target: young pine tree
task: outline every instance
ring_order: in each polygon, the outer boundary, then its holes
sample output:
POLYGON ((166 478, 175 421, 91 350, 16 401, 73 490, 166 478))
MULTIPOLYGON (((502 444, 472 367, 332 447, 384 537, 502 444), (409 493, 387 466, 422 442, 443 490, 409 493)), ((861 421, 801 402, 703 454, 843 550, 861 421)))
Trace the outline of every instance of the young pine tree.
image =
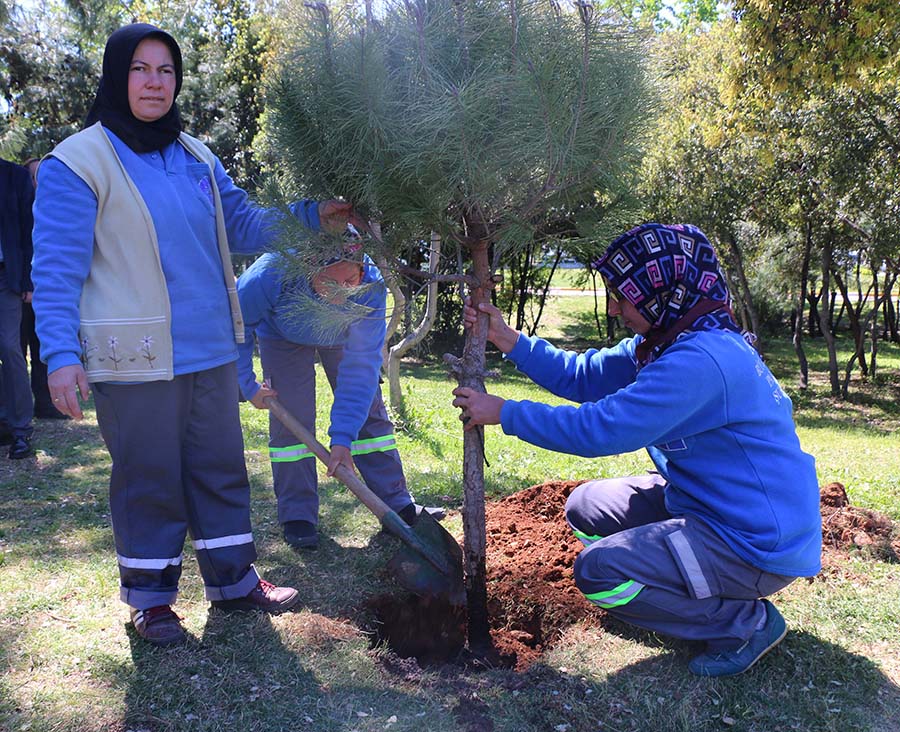
MULTIPOLYGON (((427 241, 432 230, 442 237, 449 257, 460 252, 467 265, 454 279, 464 283, 473 304, 489 300, 497 270, 514 251, 559 231, 561 221, 585 235, 628 198, 627 182, 639 158, 639 146, 652 105, 641 39, 631 28, 581 1, 564 7, 554 0, 387 0, 377 12, 308 2, 293 11, 279 72, 269 92, 269 138, 289 190, 316 196, 341 196, 382 223, 386 245, 399 262, 404 242, 427 241)), ((483 435, 474 430, 464 433, 464 548, 470 648, 489 646, 486 598, 483 435)), ((462 356, 447 358, 459 384, 483 390, 487 319, 468 332, 462 356)))

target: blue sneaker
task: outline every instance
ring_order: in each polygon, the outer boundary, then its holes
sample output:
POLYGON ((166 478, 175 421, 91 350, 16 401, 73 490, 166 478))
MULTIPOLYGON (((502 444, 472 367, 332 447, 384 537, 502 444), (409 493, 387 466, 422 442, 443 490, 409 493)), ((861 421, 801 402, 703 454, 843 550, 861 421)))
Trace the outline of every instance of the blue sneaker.
POLYGON ((763 628, 754 632, 750 639, 737 649, 712 653, 704 653, 692 659, 688 666, 689 670, 696 675, 712 677, 738 675, 748 670, 785 637, 787 630, 785 620, 778 610, 767 600, 763 600, 766 610, 766 621, 763 628))

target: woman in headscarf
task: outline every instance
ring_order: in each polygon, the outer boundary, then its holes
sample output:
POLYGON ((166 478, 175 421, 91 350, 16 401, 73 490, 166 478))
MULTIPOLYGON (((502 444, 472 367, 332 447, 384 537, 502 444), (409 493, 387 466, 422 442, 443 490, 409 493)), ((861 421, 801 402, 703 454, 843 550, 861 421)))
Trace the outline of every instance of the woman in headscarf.
MULTIPOLYGON (((547 449, 586 456, 612 455, 646 448, 657 470, 644 476, 586 482, 573 491, 566 505, 566 519, 585 546, 574 566, 575 582, 588 599, 621 620, 670 636, 705 642, 705 650, 688 664, 691 671, 704 676, 732 675, 745 671, 783 639, 787 625, 778 610, 765 598, 798 577, 815 575, 820 569, 821 533, 818 490, 813 458, 801 450, 792 417, 792 404, 762 360, 741 334, 730 312, 728 290, 712 246, 697 227, 644 224, 617 238, 591 266, 603 276, 609 296, 609 311, 637 333, 613 347, 577 354, 558 350, 542 339, 525 336, 506 325, 496 307, 482 304, 479 311, 489 316, 488 337, 533 382, 581 406, 557 406, 507 400, 462 387, 453 391, 467 428, 500 423, 506 433, 547 449)), ((463 316, 471 328, 479 314, 468 305, 463 316)))
MULTIPOLYGON (((183 132, 175 100, 183 82, 180 47, 170 35, 149 24, 132 24, 115 31, 107 41, 98 91, 84 130, 63 141, 43 160, 35 209, 34 308, 54 406, 78 420, 83 417, 77 393, 85 400, 92 383, 98 422, 112 460, 110 503, 123 600, 129 606, 136 633, 160 646, 185 640, 185 632, 171 606, 176 600, 185 534, 190 531, 208 599, 224 610, 284 611, 298 602, 297 590, 262 581, 253 565, 256 553, 250 526, 249 484, 244 461, 236 376, 237 343, 243 342, 243 326, 229 253, 253 253, 265 248, 275 234, 279 213, 253 206, 207 147, 183 132)), ((343 230, 351 213, 347 204, 304 200, 293 205, 292 213, 311 229, 343 230)))

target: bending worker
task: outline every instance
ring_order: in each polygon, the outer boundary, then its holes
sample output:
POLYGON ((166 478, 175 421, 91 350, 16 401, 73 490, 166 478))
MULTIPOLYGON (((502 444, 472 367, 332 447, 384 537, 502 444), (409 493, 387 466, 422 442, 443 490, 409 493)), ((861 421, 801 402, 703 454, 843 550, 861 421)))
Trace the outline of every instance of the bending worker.
MULTIPOLYGON (((705 649, 688 664, 694 674, 720 677, 745 672, 785 637, 786 624, 778 610, 766 598, 801 576, 812 576, 820 570, 821 532, 818 488, 813 458, 801 450, 792 417, 792 403, 732 319, 727 287, 711 244, 697 227, 646 224, 619 236, 592 265, 603 277, 610 297, 609 310, 637 334, 612 347, 579 354, 559 350, 541 339, 527 337, 506 325, 496 307, 481 304, 480 312, 489 316, 488 338, 533 382, 578 404, 558 406, 502 399, 464 387, 453 391, 467 428, 500 423, 504 432, 544 448, 584 456, 605 456, 646 448, 657 469, 651 475, 585 482, 573 491, 566 505, 566 519, 585 546, 574 567, 575 582, 588 599, 619 619, 664 634, 705 643, 705 649)), ((467 305, 463 320, 471 328, 479 314, 467 305)))
MULTIPOLYGON (((238 293, 248 332, 257 336, 265 381, 259 384, 253 370, 253 337, 241 346, 238 368, 242 394, 258 408, 266 409, 265 398, 277 394, 280 402, 311 432, 315 433, 316 399, 314 361, 318 354, 334 395, 329 431, 331 462, 326 473, 331 477, 340 463, 352 470, 355 463, 367 485, 410 526, 423 509, 439 520, 445 514, 439 508, 424 508, 414 503, 407 486, 393 428, 385 408, 379 383, 385 332, 386 289, 381 273, 356 240, 331 259, 324 261, 311 277, 285 276, 278 254, 264 254, 238 279, 238 293)), ((274 415, 270 414, 270 453, 279 518, 285 542, 295 549, 315 549, 318 544, 318 500, 316 458, 274 415)))

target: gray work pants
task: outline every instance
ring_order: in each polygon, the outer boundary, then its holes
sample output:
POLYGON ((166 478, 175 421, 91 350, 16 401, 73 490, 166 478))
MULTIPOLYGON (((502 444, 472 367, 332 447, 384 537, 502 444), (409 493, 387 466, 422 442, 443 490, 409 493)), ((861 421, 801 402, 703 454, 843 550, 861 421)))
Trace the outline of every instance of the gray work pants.
POLYGON ((656 473, 644 476, 594 481, 582 484, 571 493, 566 506, 566 519, 586 547, 577 558, 574 571, 577 585, 589 600, 625 622, 677 638, 706 641, 710 651, 733 649, 744 643, 764 620, 766 610, 760 599, 788 585, 795 578, 768 573, 745 562, 704 522, 691 516, 672 517, 664 505, 665 480, 656 473))
POLYGON ((92 383, 99 426, 112 460, 110 484, 110 507, 120 575, 122 601, 139 610, 175 603, 186 534, 190 532, 208 600, 234 599, 247 595, 260 580, 252 562, 257 558, 250 525, 250 490, 244 459, 235 363, 176 377, 171 381, 158 381, 136 384, 92 383))
MULTIPOLYGON (((342 347, 322 347, 302 345, 279 339, 259 339, 260 354, 264 374, 283 405, 298 421, 315 434, 316 401, 314 357, 318 353, 333 393, 336 386, 338 368, 343 355, 342 347)), ((407 486, 399 453, 396 447, 393 426, 387 414, 379 387, 371 404, 365 421, 351 447, 354 462, 367 486, 395 512, 412 503, 407 486)), ((317 525, 319 507, 316 458, 274 415, 270 415, 270 455, 280 523, 303 520, 317 525)))

